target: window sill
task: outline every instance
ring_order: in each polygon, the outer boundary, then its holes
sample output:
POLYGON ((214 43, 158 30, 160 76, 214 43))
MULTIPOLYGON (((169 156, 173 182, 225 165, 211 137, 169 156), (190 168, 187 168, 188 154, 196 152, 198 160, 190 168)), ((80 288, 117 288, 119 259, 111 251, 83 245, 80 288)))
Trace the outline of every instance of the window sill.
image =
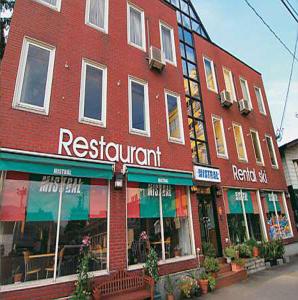
POLYGON ((175 67, 177 67, 177 62, 175 61, 165 60, 166 64, 169 64, 175 67))
POLYGON ((129 132, 130 134, 137 135, 145 137, 150 137, 150 132, 140 131, 132 129, 130 129, 129 132))
POLYGON ((221 159, 229 160, 229 157, 225 155, 222 155, 217 153, 217 157, 221 159))
POLYGON ((79 119, 79 122, 83 124, 99 127, 104 128, 106 128, 106 126, 105 122, 94 120, 87 118, 83 118, 83 117, 79 119))
POLYGON ((210 88, 207 86, 208 91, 212 92, 218 95, 218 91, 216 90, 214 90, 210 88))
POLYGON ((108 34, 108 30, 106 28, 102 28, 87 21, 85 24, 90 27, 96 30, 105 34, 108 34))
MULTIPOLYGON (((39 280, 21 283, 19 284, 13 284, 2 286, 0 286, 0 293, 5 292, 10 292, 20 290, 30 289, 35 288, 58 284, 65 283, 77 280, 77 274, 73 274, 75 275, 71 275, 62 277, 56 279, 56 281, 53 281, 53 279, 49 279, 39 280)), ((89 275, 92 277, 105 276, 110 274, 107 270, 103 270, 101 271, 90 272, 89 275)))
POLYGON ((18 104, 13 104, 13 109, 20 110, 28 112, 33 113, 44 115, 48 115, 50 113, 45 108, 41 108, 36 106, 26 105, 27 104, 16 103, 18 104))
POLYGON ((146 52, 146 48, 144 46, 140 46, 131 42, 128 41, 128 45, 138 49, 144 52, 146 52))
POLYGON ((170 143, 173 143, 181 145, 185 145, 185 143, 184 139, 182 140, 180 140, 172 138, 169 137, 168 140, 170 143))
POLYGON ((41 0, 34 0, 34 1, 43 5, 55 11, 60 12, 61 10, 61 1, 59 0, 58 1, 56 6, 52 5, 41 0))

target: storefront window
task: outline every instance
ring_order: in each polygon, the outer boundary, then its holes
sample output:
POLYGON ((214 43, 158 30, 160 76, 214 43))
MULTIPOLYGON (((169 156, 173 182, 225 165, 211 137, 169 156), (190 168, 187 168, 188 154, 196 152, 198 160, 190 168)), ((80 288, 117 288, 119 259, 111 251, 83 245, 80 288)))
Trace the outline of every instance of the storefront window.
POLYGON ((71 178, 28 174, 26 173, 8 172, 5 179, 0 200, 0 284, 5 285, 14 282, 14 274, 18 273, 22 275, 21 281, 29 281, 68 275, 77 274, 78 257, 83 237, 90 236, 91 242, 91 250, 94 255, 94 261, 90 267, 92 271, 106 269, 107 245, 107 182, 102 180, 81 178, 71 178), (56 251, 57 235, 58 237, 58 251, 56 251), (57 265, 55 266, 55 257, 57 257, 57 265), (61 200, 61 212, 59 205, 61 200), (56 268, 56 276, 54 275, 56 268))
POLYGON ((270 239, 276 239, 283 238, 281 239, 291 238, 292 236, 291 228, 289 222, 289 218, 284 205, 282 195, 281 193, 267 193, 265 197, 265 211, 267 219, 266 221, 270 239))
POLYGON ((127 193, 127 232, 128 254, 128 264, 132 265, 145 262, 150 247, 153 247, 157 253, 160 260, 190 255, 192 254, 192 246, 191 242, 188 206, 188 195, 185 187, 164 185, 161 186, 149 184, 129 183, 127 193))
POLYGON ((262 237, 260 223, 260 215, 255 193, 254 192, 231 189, 229 189, 227 195, 226 207, 230 239, 232 243, 237 244, 242 243, 249 239, 254 239, 258 241, 262 241, 262 237))

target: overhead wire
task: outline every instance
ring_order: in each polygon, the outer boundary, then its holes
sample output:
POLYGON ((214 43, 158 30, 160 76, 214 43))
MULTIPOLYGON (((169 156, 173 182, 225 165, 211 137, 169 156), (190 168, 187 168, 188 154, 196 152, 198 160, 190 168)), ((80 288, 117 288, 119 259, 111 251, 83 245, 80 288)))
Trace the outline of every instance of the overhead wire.
POLYGON ((280 0, 285 7, 291 15, 295 20, 298 24, 298 19, 293 12, 290 7, 290 5, 288 1, 287 2, 284 0, 280 0))

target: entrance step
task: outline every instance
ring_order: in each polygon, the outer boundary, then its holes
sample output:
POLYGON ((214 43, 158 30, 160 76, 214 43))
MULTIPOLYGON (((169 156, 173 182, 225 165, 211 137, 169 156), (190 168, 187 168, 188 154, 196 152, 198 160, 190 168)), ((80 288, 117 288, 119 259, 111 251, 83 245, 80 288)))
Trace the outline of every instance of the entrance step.
POLYGON ((216 274, 218 274, 218 276, 225 273, 230 272, 231 272, 231 265, 226 263, 218 265, 220 266, 220 271, 216 274))
POLYGON ((240 270, 242 271, 234 272, 230 271, 219 274, 216 280, 216 286, 217 290, 219 288, 226 287, 232 285, 236 283, 247 279, 247 272, 244 270, 240 270))

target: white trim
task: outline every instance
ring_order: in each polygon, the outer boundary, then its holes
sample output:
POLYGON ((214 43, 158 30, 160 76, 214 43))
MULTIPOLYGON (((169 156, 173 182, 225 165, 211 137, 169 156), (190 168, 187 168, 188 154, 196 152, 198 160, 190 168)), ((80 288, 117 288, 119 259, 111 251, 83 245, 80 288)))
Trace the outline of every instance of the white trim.
POLYGON ((61 0, 57 0, 56 5, 53 5, 43 0, 34 0, 34 1, 39 3, 50 8, 59 12, 61 11, 61 0))
MULTIPOLYGON (((111 210, 110 209, 111 191, 111 180, 108 180, 108 192, 107 215, 107 256, 106 271, 109 272, 110 266, 110 219, 111 215, 110 214, 111 210)), ((104 269, 103 271, 105 271, 104 269)))
POLYGON ((104 20, 104 26, 103 28, 95 24, 91 23, 89 19, 90 11, 90 1, 92 0, 86 0, 85 20, 85 24, 91 27, 104 33, 108 34, 108 28, 109 10, 109 0, 102 0, 105 1, 105 5, 104 20))
POLYGON ((231 70, 223 66, 223 73, 225 85, 227 91, 228 91, 227 88, 225 77, 225 71, 228 72, 229 79, 231 83, 232 90, 231 95, 233 101, 236 102, 237 102, 236 92, 234 82, 233 75, 231 70))
POLYGON ((168 63, 174 65, 176 68, 177 64, 176 51, 174 31, 173 27, 172 27, 168 25, 164 22, 163 21, 159 21, 160 35, 161 51, 163 52, 165 59, 166 63, 168 63), (162 27, 169 30, 170 31, 171 39, 172 53, 173 57, 173 61, 166 59, 166 56, 163 47, 163 40, 162 27))
POLYGON ((23 110, 44 115, 49 115, 49 110, 51 94, 53 74, 54 67, 55 53, 55 47, 52 46, 28 37, 24 37, 23 42, 19 64, 14 93, 13 99, 12 106, 15 109, 23 110), (29 48, 29 44, 35 47, 40 48, 49 52, 49 59, 45 90, 44 104, 43 107, 36 106, 34 105, 21 102, 21 96, 24 79, 26 65, 29 48))
POLYGON ((145 52, 146 52, 146 40, 145 21, 145 16, 144 11, 133 4, 128 2, 127 5, 127 36, 128 44, 141 50, 145 52), (130 9, 133 9, 141 14, 141 18, 142 34, 142 44, 141 46, 134 43, 130 41, 130 9))
POLYGON ((150 122, 149 103, 148 82, 144 81, 145 80, 138 79, 132 76, 128 76, 128 91, 129 111, 129 133, 134 134, 150 137, 150 122), (143 86, 144 88, 144 106, 145 118, 144 120, 145 130, 136 129, 132 127, 132 87, 131 83, 133 82, 143 86))
POLYGON ((213 60, 210 59, 205 56, 203 56, 203 60, 205 75, 206 83, 208 90, 212 91, 213 92, 218 93, 218 88, 216 76, 215 71, 214 64, 213 60), (208 61, 211 65, 211 70, 212 76, 214 83, 215 89, 212 88, 208 86, 208 82, 207 77, 208 79, 207 73, 206 66, 205 62, 208 61))
POLYGON ((192 206, 190 194, 190 188, 188 187, 186 187, 187 191, 188 207, 188 216, 189 226, 191 242, 192 254, 190 255, 195 257, 193 258, 196 258, 196 254, 195 256, 196 250, 195 239, 193 223, 192 206))
POLYGON ((242 162, 248 162, 247 152, 246 150, 246 146, 243 133, 242 126, 240 124, 236 123, 233 122, 232 124, 233 128, 234 138, 235 143, 238 157, 238 160, 242 162), (241 128, 240 129, 240 136, 242 141, 244 153, 244 155, 246 157, 242 158, 240 157, 237 142, 235 132, 235 127, 241 128))
POLYGON ((261 201, 260 192, 259 190, 256 191, 256 195, 259 211, 261 222, 261 224, 262 236, 265 241, 268 241, 268 237, 266 223, 264 216, 263 208, 262 205, 261 201))
POLYGON ((211 116, 212 120, 213 130, 214 140, 217 156, 217 157, 227 159, 229 158, 227 148, 226 139, 224 129, 223 120, 222 118, 212 114, 211 116), (216 136, 214 124, 214 120, 219 121, 220 123, 220 127, 223 139, 224 147, 224 154, 218 153, 218 149, 216 136))
POLYGON ((250 131, 251 139, 254 151, 256 162, 259 165, 264 166, 264 161, 263 152, 262 150, 260 141, 258 131, 253 129, 250 129, 250 131), (253 140, 252 132, 256 134, 257 142, 259 150, 261 157, 261 161, 258 161, 257 158, 255 146, 253 140))
POLYGON ((185 143, 184 131, 182 115, 181 103, 181 99, 179 94, 175 93, 167 90, 165 90, 165 101, 166 111, 167 125, 168 141, 171 142, 180 144, 184 145, 185 143), (180 138, 177 138, 171 137, 170 130, 169 118, 168 109, 168 96, 172 96, 172 97, 176 98, 178 114, 179 129, 180 133, 180 138))
POLYGON ((105 164, 112 165, 114 168, 115 164, 114 162, 113 162, 97 160, 90 159, 76 158, 77 157, 59 155, 43 153, 39 152, 34 152, 21 150, 6 148, 0 148, 0 152, 6 152, 23 154, 35 156, 45 157, 70 160, 85 162, 90 162, 98 164, 105 164))
POLYGON ((79 108, 79 122, 91 125, 102 127, 106 128, 106 121, 107 99, 107 67, 105 66, 85 58, 83 58, 82 61, 81 80, 79 108), (86 78, 86 74, 87 66, 98 69, 98 70, 102 71, 102 96, 101 111, 102 113, 101 120, 91 118, 84 116, 85 104, 85 94, 86 78))
POLYGON ((288 238, 292 238, 294 237, 292 225, 291 220, 289 214, 288 206, 287 203, 285 195, 285 192, 282 193, 282 197, 284 208, 284 209, 289 225, 291 233, 291 237, 288 238))
POLYGON ((278 163, 275 149, 275 144, 274 146, 273 140, 271 136, 267 134, 265 134, 265 142, 266 142, 269 155, 270 161, 271 166, 276 169, 279 169, 279 167, 278 163), (269 147, 267 137, 270 141, 270 145, 271 145, 275 162, 275 164, 272 164, 271 160, 271 156, 269 147))
POLYGON ((162 185, 159 185, 159 201, 160 215, 161 235, 161 239, 162 245, 161 243, 162 249, 162 261, 165 261, 166 259, 165 241, 164 232, 164 222, 163 213, 163 209, 162 192, 161 194, 162 189, 162 185))
POLYGON ((266 116, 267 114, 265 106, 263 97, 261 88, 260 88, 256 86, 254 86, 254 89, 257 101, 259 111, 262 115, 266 116), (261 103, 259 103, 257 93, 256 91, 258 90, 259 91, 260 99, 261 103), (260 110, 260 104, 261 106, 263 111, 260 110))
POLYGON ((251 98, 250 92, 249 89, 248 83, 246 79, 240 76, 240 85, 243 98, 244 99, 248 101, 251 109, 253 109, 251 98), (241 83, 242 81, 245 85, 246 90, 248 95, 248 99, 245 99, 244 94, 241 83))

